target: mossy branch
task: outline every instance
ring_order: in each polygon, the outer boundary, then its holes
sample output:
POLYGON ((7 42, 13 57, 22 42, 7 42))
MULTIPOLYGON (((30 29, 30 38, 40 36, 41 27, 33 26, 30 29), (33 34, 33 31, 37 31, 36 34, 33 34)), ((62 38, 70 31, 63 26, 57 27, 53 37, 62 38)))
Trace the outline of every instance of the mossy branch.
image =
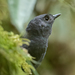
MULTIPOLYGON (((16 35, 12 32, 10 32, 4 31, 2 27, 0 25, 0 75, 15 75, 17 73, 18 69, 16 69, 20 67, 20 69, 22 65, 25 71, 25 74, 31 74, 31 69, 34 70, 34 68, 28 63, 26 61, 30 62, 32 59, 32 57, 26 52, 28 51, 19 47, 22 45, 22 40, 19 35, 16 35)), ((30 41, 28 39, 25 39, 26 41, 27 46, 28 45, 27 41, 28 42, 30 41)))

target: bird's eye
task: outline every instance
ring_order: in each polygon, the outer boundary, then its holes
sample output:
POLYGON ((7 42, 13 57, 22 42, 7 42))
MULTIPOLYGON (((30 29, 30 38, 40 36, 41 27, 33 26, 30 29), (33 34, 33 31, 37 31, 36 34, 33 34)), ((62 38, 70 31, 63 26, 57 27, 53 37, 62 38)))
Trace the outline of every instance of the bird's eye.
POLYGON ((47 21, 49 20, 49 16, 47 15, 43 18, 47 21))

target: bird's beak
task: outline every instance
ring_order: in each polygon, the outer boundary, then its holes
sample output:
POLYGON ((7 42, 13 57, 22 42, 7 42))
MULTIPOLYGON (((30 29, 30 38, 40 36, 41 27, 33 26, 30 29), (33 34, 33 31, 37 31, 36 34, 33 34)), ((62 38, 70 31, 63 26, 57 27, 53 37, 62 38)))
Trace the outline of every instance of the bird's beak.
POLYGON ((53 15, 54 16, 54 20, 55 19, 61 15, 61 13, 53 15))

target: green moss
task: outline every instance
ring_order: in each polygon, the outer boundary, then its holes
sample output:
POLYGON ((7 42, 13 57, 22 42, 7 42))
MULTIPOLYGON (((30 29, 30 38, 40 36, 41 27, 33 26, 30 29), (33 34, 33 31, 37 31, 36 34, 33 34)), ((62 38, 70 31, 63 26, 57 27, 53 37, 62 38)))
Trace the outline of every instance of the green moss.
MULTIPOLYGON (((19 35, 16 35, 12 32, 10 32, 4 31, 2 27, 0 25, 0 75, 15 75, 18 71, 17 67, 18 68, 21 68, 22 65, 24 69, 26 74, 31 74, 31 69, 34 69, 30 64, 26 62, 26 61, 30 62, 32 59, 32 57, 27 53, 26 49, 21 49, 20 47, 22 44, 22 40, 19 35)), ((26 44, 29 45, 28 42, 31 42, 27 39, 24 40, 26 40, 26 44)))

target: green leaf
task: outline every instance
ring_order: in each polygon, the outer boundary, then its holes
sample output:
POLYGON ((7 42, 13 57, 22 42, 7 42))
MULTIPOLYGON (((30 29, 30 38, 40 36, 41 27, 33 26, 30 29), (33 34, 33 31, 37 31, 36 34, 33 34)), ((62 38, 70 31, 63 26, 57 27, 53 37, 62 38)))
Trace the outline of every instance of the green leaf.
POLYGON ((23 27, 25 23, 25 21, 26 23, 29 18, 33 10, 36 0, 8 0, 8 6, 11 19, 12 24, 16 27, 19 32, 21 32, 24 28, 23 27))

